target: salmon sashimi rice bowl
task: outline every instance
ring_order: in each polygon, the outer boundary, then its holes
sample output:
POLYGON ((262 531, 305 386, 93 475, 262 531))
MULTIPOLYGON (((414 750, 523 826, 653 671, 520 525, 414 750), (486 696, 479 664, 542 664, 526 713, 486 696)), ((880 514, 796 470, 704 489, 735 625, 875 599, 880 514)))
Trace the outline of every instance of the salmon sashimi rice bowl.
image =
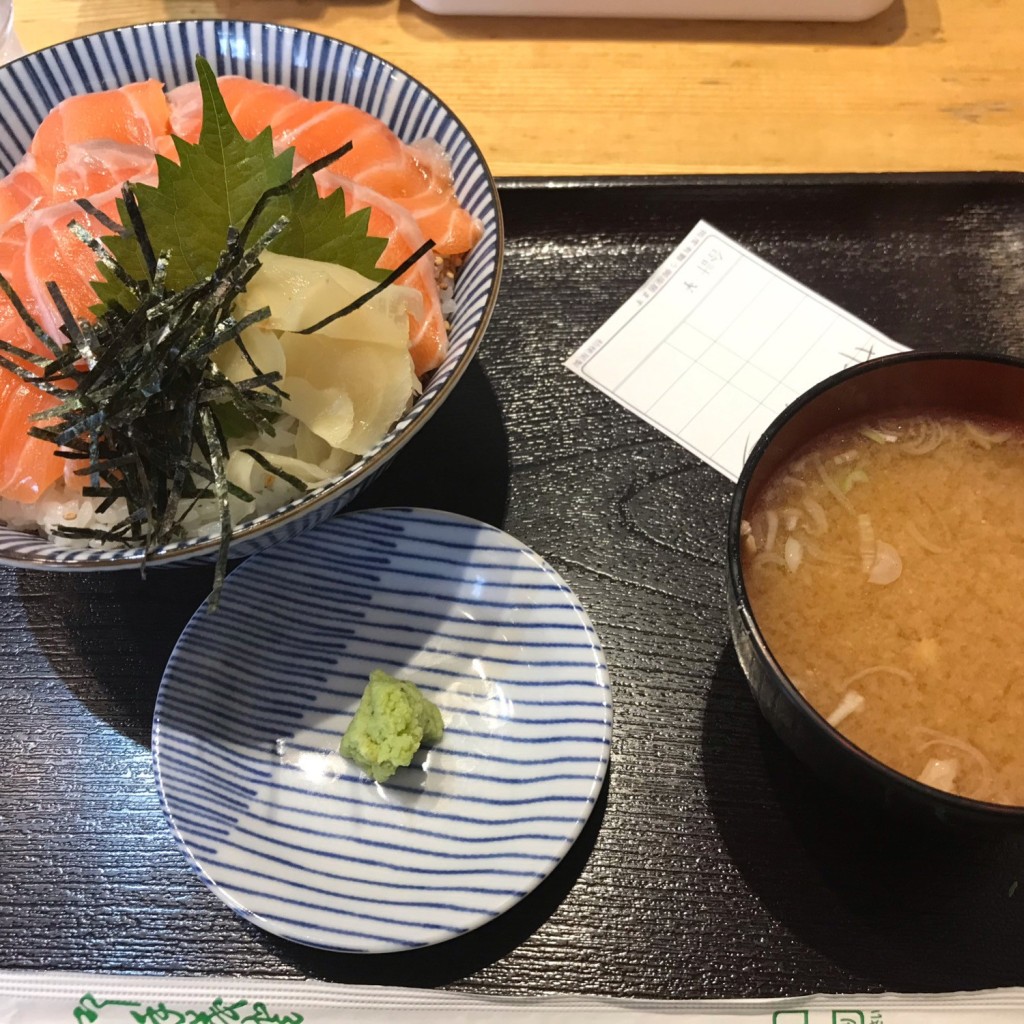
POLYGON ((288 88, 234 76, 217 76, 197 58, 198 81, 170 89, 153 80, 71 97, 45 116, 22 160, 0 183, 0 523, 68 545, 156 547, 193 537, 229 535, 233 525, 258 516, 339 475, 377 445, 407 410, 447 353, 456 272, 483 233, 481 223, 460 204, 447 155, 432 139, 403 143, 382 121, 346 103, 306 99, 288 88))

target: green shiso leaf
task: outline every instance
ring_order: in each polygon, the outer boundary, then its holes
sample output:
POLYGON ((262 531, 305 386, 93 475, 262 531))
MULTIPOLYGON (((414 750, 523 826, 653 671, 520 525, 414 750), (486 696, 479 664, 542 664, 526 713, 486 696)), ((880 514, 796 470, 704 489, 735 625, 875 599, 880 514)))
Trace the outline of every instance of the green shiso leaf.
POLYGON ((387 240, 369 235, 370 208, 366 208, 346 216, 345 194, 340 188, 324 198, 319 197, 314 179, 305 177, 280 202, 271 203, 270 208, 276 216, 287 216, 289 225, 269 247, 270 251, 284 255, 300 257, 336 264, 355 270, 370 280, 381 282, 389 273, 376 265, 387 246, 387 240))
MULTIPOLYGON (((138 207, 137 219, 124 201, 117 202, 122 231, 101 239, 120 268, 136 281, 151 277, 151 254, 146 253, 136 225, 140 219, 153 254, 167 254, 166 288, 177 292, 210 276, 218 265, 229 229, 241 230, 266 192, 284 186, 292 177, 294 150, 275 154, 269 127, 249 141, 234 125, 209 62, 197 56, 196 66, 203 102, 203 124, 196 144, 174 137, 178 162, 157 155, 158 185, 133 184, 130 188, 138 207)), ((369 210, 348 215, 342 189, 322 199, 309 174, 266 201, 249 234, 259 238, 270 226, 285 217, 287 226, 269 247, 273 252, 343 265, 376 282, 387 276, 376 265, 388 242, 368 235, 369 210)), ((93 285, 100 302, 94 311, 100 314, 115 304, 132 311, 138 298, 119 276, 100 268, 106 279, 93 285)))

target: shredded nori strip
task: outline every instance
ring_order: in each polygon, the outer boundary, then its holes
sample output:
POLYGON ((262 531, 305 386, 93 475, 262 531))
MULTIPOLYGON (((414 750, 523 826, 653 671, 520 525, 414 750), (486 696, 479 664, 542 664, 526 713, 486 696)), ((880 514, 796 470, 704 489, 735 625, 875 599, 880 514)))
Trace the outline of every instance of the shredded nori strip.
MULTIPOLYGON (((55 527, 57 535, 142 546, 146 554, 186 537, 180 500, 215 499, 219 510, 220 542, 213 592, 217 595, 226 569, 232 528, 228 494, 252 501, 252 496, 228 483, 225 472, 226 444, 215 417, 213 402, 228 402, 248 421, 268 427, 281 405, 280 374, 259 372, 246 351, 245 358, 256 372, 247 380, 232 383, 210 363, 215 348, 233 340, 241 346, 239 332, 269 316, 269 309, 236 321, 230 308, 258 268, 260 254, 286 225, 282 218, 246 249, 238 232, 229 240, 216 270, 206 279, 175 293, 164 292, 159 258, 147 258, 150 280, 129 279, 139 306, 130 312, 115 304, 95 325, 78 325, 56 286, 47 286, 64 323, 65 346, 45 336, 1 275, 0 284, 27 325, 55 356, 50 360, 8 342, 0 342, 0 365, 62 401, 36 416, 28 434, 52 442, 66 456, 84 462, 75 472, 91 478, 83 493, 101 498, 103 510, 124 497, 128 514, 109 528, 55 527)), ((147 253, 146 228, 140 217, 131 224, 147 253)), ((95 249, 101 245, 80 228, 76 233, 95 249)), ((130 186, 121 191, 131 212, 130 186)), ((300 479, 288 479, 299 490, 307 489, 300 479)), ((106 253, 103 269, 113 262, 106 253)))
MULTIPOLYGON (((261 309, 238 320, 232 314, 232 306, 259 268, 259 257, 288 223, 283 216, 250 245, 249 236, 267 203, 349 150, 349 143, 264 193, 241 230, 230 229, 218 265, 207 278, 173 293, 165 285, 169 254, 155 254, 130 183, 122 187, 124 207, 143 256, 147 277, 139 280, 127 272, 102 242, 74 221, 69 227, 75 236, 94 251, 99 269, 124 284, 137 304, 130 310, 113 302, 94 324, 77 321, 56 284, 46 286, 63 323, 64 345, 49 336, 33 318, 8 281, 0 273, 0 291, 9 298, 24 323, 53 356, 49 358, 0 339, 0 366, 61 401, 56 406, 34 414, 28 433, 58 446, 57 455, 83 463, 73 473, 90 478, 83 494, 102 499, 100 511, 107 511, 117 499, 124 498, 128 513, 109 528, 54 527, 59 536, 144 547, 144 558, 162 547, 186 539, 184 521, 199 500, 213 499, 218 509, 220 539, 211 604, 215 606, 225 576, 232 530, 229 495, 251 502, 254 497, 226 480, 228 446, 216 409, 224 406, 269 435, 286 394, 277 386, 282 375, 262 372, 240 337, 245 329, 270 317, 270 309, 261 309), (214 351, 232 341, 254 373, 248 379, 232 382, 211 363, 214 351)), ((398 279, 434 246, 428 241, 358 300, 299 333, 310 334, 360 307, 398 279)), ((308 485, 250 448, 244 450, 266 471, 303 493, 308 485)), ((80 199, 81 208, 119 235, 128 230, 80 199)))
POLYGON ((316 333, 329 324, 357 310, 399 279, 426 254, 431 251, 434 245, 433 240, 427 239, 419 248, 412 253, 396 268, 389 272, 387 276, 370 289, 341 309, 331 314, 312 325, 296 332, 303 335, 316 333))

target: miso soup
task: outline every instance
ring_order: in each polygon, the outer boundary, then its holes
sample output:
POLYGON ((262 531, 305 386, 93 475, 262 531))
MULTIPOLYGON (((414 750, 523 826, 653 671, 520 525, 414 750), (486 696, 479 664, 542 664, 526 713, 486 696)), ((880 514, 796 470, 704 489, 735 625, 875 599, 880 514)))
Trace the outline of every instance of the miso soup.
POLYGON ((818 440, 778 470, 762 491, 740 531, 744 578, 753 614, 769 648, 788 677, 823 717, 863 750, 902 773, 934 787, 976 799, 1024 805, 1024 429, 1017 423, 937 415, 900 415, 852 424, 818 440))

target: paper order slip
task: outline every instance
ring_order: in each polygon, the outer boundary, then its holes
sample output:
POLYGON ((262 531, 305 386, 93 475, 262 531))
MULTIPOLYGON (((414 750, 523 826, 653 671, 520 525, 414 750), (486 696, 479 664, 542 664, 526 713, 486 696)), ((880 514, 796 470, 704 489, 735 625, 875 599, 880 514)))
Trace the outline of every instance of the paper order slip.
POLYGON ((818 382, 852 364, 907 349, 779 271, 702 220, 647 282, 564 364, 736 482, 747 454, 766 427, 792 400, 818 382))

